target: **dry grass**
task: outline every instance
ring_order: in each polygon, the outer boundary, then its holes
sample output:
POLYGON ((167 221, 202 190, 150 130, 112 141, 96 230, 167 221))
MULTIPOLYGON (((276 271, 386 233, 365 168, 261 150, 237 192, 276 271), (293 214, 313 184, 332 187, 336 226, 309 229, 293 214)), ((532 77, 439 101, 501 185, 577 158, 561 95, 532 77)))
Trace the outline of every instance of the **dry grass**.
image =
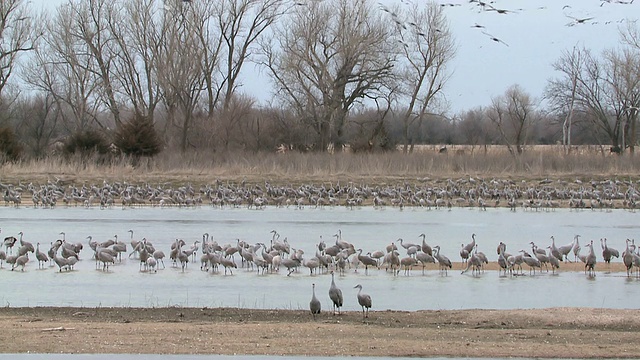
POLYGON ((314 153, 245 153, 219 154, 196 152, 183 154, 166 152, 153 159, 145 159, 135 168, 127 158, 120 158, 103 165, 94 160, 82 161, 78 159, 66 160, 53 157, 42 160, 28 160, 16 163, 7 163, 0 166, 1 182, 29 181, 40 182, 57 178, 79 181, 180 182, 210 182, 216 179, 234 181, 245 179, 249 182, 259 182, 269 180, 275 183, 352 182, 373 184, 430 178, 434 179, 468 177, 526 179, 559 178, 573 179, 577 178, 636 177, 640 170, 640 158, 629 155, 618 156, 592 152, 576 152, 570 155, 564 155, 559 151, 551 151, 547 148, 530 150, 516 158, 503 151, 482 151, 477 148, 473 151, 438 153, 435 146, 432 151, 425 150, 409 154, 395 153, 367 154, 339 153, 334 154, 314 153))

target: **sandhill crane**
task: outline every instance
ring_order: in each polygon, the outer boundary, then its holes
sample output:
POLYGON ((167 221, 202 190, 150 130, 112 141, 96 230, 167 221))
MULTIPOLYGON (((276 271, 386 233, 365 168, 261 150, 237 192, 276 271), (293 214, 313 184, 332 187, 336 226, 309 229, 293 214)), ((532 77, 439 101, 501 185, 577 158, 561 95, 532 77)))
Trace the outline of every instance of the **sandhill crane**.
POLYGON ((480 251, 478 251, 478 245, 476 245, 475 254, 478 258, 480 262, 480 270, 484 271, 484 264, 488 264, 488 259, 485 253, 480 251))
POLYGON ((507 263, 511 274, 513 274, 515 266, 516 267, 518 267, 521 275, 523 272, 522 268, 522 264, 524 261, 524 254, 520 253, 516 255, 509 255, 507 258, 507 263))
MULTIPOLYGON (((95 252, 98 246, 98 244, 97 240, 93 240, 92 236, 87 236, 87 238, 90 248, 95 252)), ((62 240, 57 240, 56 242, 60 241, 60 245, 58 245, 58 247, 62 244, 62 240)), ((49 254, 50 256, 52 255, 50 254, 49 254)))
POLYGON ((63 239, 63 242, 61 248, 61 255, 65 258, 76 257, 74 258, 79 259, 79 256, 75 251, 72 244, 67 244, 63 239))
POLYGON ((370 257, 376 260, 377 264, 376 266, 379 267, 380 265, 380 258, 381 260, 384 256, 385 255, 383 251, 377 250, 373 252, 368 254, 370 257))
POLYGON ((13 236, 9 236, 4 238, 4 242, 3 243, 5 247, 6 253, 11 254, 12 254, 12 251, 13 247, 17 242, 17 238, 13 236))
POLYGON ((619 257, 619 253, 616 249, 608 247, 606 238, 602 239, 600 239, 603 252, 602 253, 604 260, 607 265, 609 265, 612 257, 620 258, 619 257))
POLYGON ((472 269, 472 275, 474 275, 479 274, 482 263, 481 259, 478 257, 476 253, 472 253, 467 262, 467 266, 466 268, 462 270, 461 274, 463 274, 469 270, 471 267, 472 269))
MULTIPOLYGON (((32 253, 36 252, 35 251, 33 244, 27 241, 24 241, 23 238, 24 233, 21 231, 17 234, 19 234, 19 240, 20 248, 23 249, 24 253, 25 253, 28 251, 32 253)), ((25 254, 21 254, 19 255, 23 255, 25 254)))
POLYGON ((541 268, 541 264, 537 257, 532 257, 529 253, 524 250, 519 251, 523 253, 523 257, 522 258, 524 263, 528 265, 530 268, 530 276, 532 271, 533 269, 533 274, 535 274, 535 268, 541 268))
POLYGON ((324 253, 327 255, 333 256, 334 257, 338 255, 338 253, 342 250, 337 245, 333 245, 329 247, 327 247, 324 249, 324 253))
MULTIPOLYGON (((314 270, 315 270, 319 267, 320 263, 319 259, 317 257, 313 257, 307 260, 303 260, 302 265, 310 269, 310 275, 313 275, 314 270)), ((259 259, 261 260, 266 263, 263 259, 259 259)))
POLYGON ((146 263, 148 271, 154 270, 152 271, 157 272, 156 265, 157 267, 157 262, 155 258, 151 257, 149 257, 148 259, 147 257, 146 263))
POLYGON ((7 255, 5 261, 6 263, 11 265, 13 269, 13 264, 14 266, 18 257, 18 255, 7 255))
POLYGON ((16 267, 21 266, 21 271, 24 271, 24 268, 26 264, 29 260, 28 255, 28 253, 24 253, 26 254, 17 257, 14 264, 12 266, 12 270, 11 268, 12 272, 16 267))
POLYGON ((49 260, 49 266, 53 266, 52 263, 53 259, 56 255, 59 248, 62 244, 62 241, 60 240, 56 240, 55 242, 51 242, 50 244, 50 248, 47 252, 47 253, 49 260))
POLYGON ((555 244, 555 240, 554 236, 551 236, 552 243, 550 249, 551 254, 555 257, 560 261, 563 261, 563 256, 558 249, 555 244))
POLYGON ((59 272, 62 272, 63 268, 67 267, 67 270, 70 270, 67 259, 57 255, 57 252, 53 257, 53 261, 57 264, 59 268, 59 272))
POLYGON ((388 264, 389 268, 391 268, 393 275, 396 276, 399 274, 400 268, 400 260, 399 255, 397 251, 393 251, 389 254, 388 260, 388 264))
POLYGON ((540 249, 532 242, 531 241, 532 247, 532 251, 535 257, 539 260, 540 264, 545 266, 546 271, 548 272, 548 267, 549 259, 544 249, 540 249))
POLYGON ((98 250, 96 253, 96 260, 103 263, 103 271, 108 271, 109 263, 114 264, 115 264, 115 259, 113 255, 105 249, 98 248, 98 250))
POLYGON ((435 259, 430 255, 429 254, 422 251, 416 254, 416 258, 422 265, 422 273, 424 276, 424 271, 427 264, 430 263, 435 263, 435 259))
POLYGON ((192 258, 192 261, 195 261, 195 254, 199 248, 198 244, 201 242, 198 240, 193 243, 193 245, 188 249, 183 251, 187 256, 192 258))
POLYGON ((393 251, 397 250, 397 247, 395 243, 393 241, 392 243, 386 246, 386 249, 387 253, 391 253, 393 251))
POLYGON ((354 287, 359 289, 357 296, 358 302, 361 307, 362 307, 363 315, 363 319, 368 317, 369 310, 372 306, 372 303, 371 296, 362 292, 362 286, 359 284, 354 287), (366 313, 365 311, 366 308, 366 313))
POLYGON ((163 260, 165 256, 164 252, 161 250, 155 250, 152 255, 154 259, 156 259, 157 262, 162 264, 164 270, 165 266, 163 260))
POLYGON ((285 258, 281 260, 281 265, 283 265, 286 269, 287 267, 288 272, 287 276, 288 276, 292 273, 299 267, 301 263, 298 259, 285 258))
POLYGON ((433 254, 431 246, 428 245, 425 240, 426 240, 426 235, 423 233, 418 236, 421 237, 422 237, 422 241, 421 248, 422 252, 423 252, 431 256, 433 256, 433 254))
POLYGON ((633 265, 636 269, 636 277, 640 277, 640 255, 639 255, 636 253, 632 253, 633 257, 633 265))
POLYGON ((593 248, 593 240, 591 240, 591 242, 584 246, 588 246, 590 248, 590 252, 587 256, 585 263, 585 272, 586 274, 588 270, 588 275, 593 276, 595 276, 595 268, 594 270, 597 261, 594 249, 593 248))
POLYGON ((627 271, 627 276, 629 277, 631 273, 631 269, 633 265, 633 253, 629 244, 630 243, 630 239, 626 239, 626 248, 624 252, 622 254, 622 259, 627 271))
POLYGON ((580 235, 575 235, 574 240, 569 244, 558 247, 557 249, 561 256, 562 257, 558 260, 562 260, 561 261, 565 259, 569 262, 571 262, 568 257, 568 255, 573 249, 580 235))
MULTIPOLYGON (((149 270, 148 269, 148 259, 152 257, 152 254, 149 253, 145 244, 147 240, 145 239, 147 238, 142 238, 138 246, 139 271, 149 270)), ((116 256, 118 256, 122 253, 116 251, 116 256)), ((113 245, 115 246, 117 243, 113 245)), ((157 266, 157 262, 156 260, 156 264, 157 266)), ((115 253, 115 248, 114 251, 115 253)))
POLYGON ((401 267, 404 267, 404 274, 408 276, 412 267, 417 264, 418 260, 410 256, 409 256, 402 258, 400 261, 401 267))
POLYGON ((362 249, 357 249, 358 253, 357 257, 361 264, 362 263, 365 267, 365 275, 368 274, 368 267, 371 266, 375 267, 379 266, 377 260, 365 255, 362 255, 362 249))
POLYGON ((574 242, 572 247, 572 251, 574 254, 574 261, 577 261, 577 255, 580 251, 581 248, 579 244, 579 235, 576 235, 574 239, 574 242))
POLYGON ((459 253, 460 256, 463 264, 466 263, 469 257, 469 253, 465 248, 465 244, 461 244, 461 249, 459 253))
POLYGON ((334 273, 335 272, 331 271, 331 283, 329 291, 329 296, 332 302, 333 306, 333 312, 334 316, 337 308, 339 315, 341 312, 341 308, 343 305, 343 297, 341 289, 338 288, 335 283, 334 278, 334 273))
POLYGON ((69 257, 67 260, 67 264, 69 271, 73 270, 73 266, 79 261, 76 257, 69 257))
POLYGON ((560 261, 554 256, 551 253, 550 246, 546 248, 550 249, 547 256, 552 268, 552 273, 555 274, 555 269, 559 269, 560 265, 560 261))
POLYGON ((496 250, 498 255, 500 255, 502 253, 504 255, 506 251, 506 244, 505 244, 502 242, 500 242, 496 250))
POLYGON ((342 249, 345 249, 350 247, 353 246, 353 245, 348 242, 342 240, 341 230, 339 228, 338 233, 334 234, 334 235, 336 238, 336 245, 342 249))
POLYGON ((117 258, 120 263, 122 260, 122 253, 127 251, 127 248, 126 243, 116 241, 116 242, 117 243, 113 244, 112 249, 117 252, 117 258))
POLYGON ((227 273, 227 269, 233 276, 232 269, 233 268, 237 268, 237 266, 233 260, 234 259, 229 259, 225 257, 221 257, 220 260, 221 265, 223 265, 225 269, 225 276, 227 273))
POLYGON ((440 272, 444 271, 446 276, 447 272, 447 268, 451 269, 452 268, 452 264, 448 257, 445 256, 440 253, 440 246, 438 245, 433 247, 434 253, 434 258, 438 261, 440 270, 440 272))
POLYGON ((397 241, 398 242, 399 242, 401 246, 407 250, 408 250, 413 247, 417 248, 418 250, 420 249, 420 245, 411 243, 404 243, 403 239, 401 238, 397 239, 397 241))
POLYGON ((533 241, 529 243, 532 247, 532 252, 535 254, 546 254, 546 251, 544 249, 540 249, 533 241))
POLYGON ((316 319, 316 315, 321 313, 321 303, 317 298, 315 292, 315 283, 313 283, 312 286, 312 297, 310 303, 310 310, 314 320, 316 319))
POLYGON ((176 259, 180 262, 182 272, 184 272, 187 265, 189 261, 190 256, 184 251, 181 249, 179 249, 176 259))
POLYGON ((476 243, 475 238, 476 234, 472 234, 472 242, 471 242, 467 244, 462 244, 462 249, 460 250, 460 254, 463 263, 467 261, 468 260, 471 253, 475 247, 476 243))
MULTIPOLYGON (((498 259, 497 261, 500 268, 502 272, 503 270, 506 277, 507 268, 508 270, 509 266, 507 262, 507 258, 504 255, 504 251, 502 247, 498 245, 498 259)), ((502 242, 499 244, 503 244, 502 242)), ((500 276, 500 272, 499 270, 499 274, 500 276)))
POLYGON ((38 242, 36 246, 36 253, 35 251, 36 258, 38 261, 38 267, 39 269, 44 267, 44 263, 45 265, 49 260, 48 256, 40 250, 40 243, 38 242))

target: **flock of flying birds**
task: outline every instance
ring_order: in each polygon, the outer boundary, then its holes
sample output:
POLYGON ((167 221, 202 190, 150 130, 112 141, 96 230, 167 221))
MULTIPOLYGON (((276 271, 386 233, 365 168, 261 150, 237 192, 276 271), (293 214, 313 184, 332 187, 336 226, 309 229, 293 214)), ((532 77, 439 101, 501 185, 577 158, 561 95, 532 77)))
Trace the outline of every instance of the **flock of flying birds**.
MULTIPOLYGON (((492 12, 501 15, 507 15, 514 14, 525 11, 525 9, 509 9, 496 6, 496 1, 468 0, 472 10, 490 13, 492 12)), ((595 16, 577 16, 571 13, 571 5, 564 5, 562 9, 564 16, 571 20, 565 25, 570 27, 589 23, 594 24, 598 24, 595 16)), ((506 46, 510 46, 506 42, 490 33, 485 25, 475 23, 470 27, 478 29, 492 41, 506 46)), ((384 4, 380 3, 380 8, 391 16, 400 30, 407 30, 406 22, 400 19, 398 15, 384 4)), ((600 8, 606 4, 617 5, 629 5, 633 4, 634 0, 600 0, 600 8)), ((448 2, 439 4, 443 7, 454 7, 463 6, 463 2, 454 3, 448 2)), ((414 27, 419 34, 425 32, 414 25, 414 27)), ((411 4, 411 0, 400 0, 404 4, 411 4)), ((546 9, 546 6, 541 6, 536 9, 541 10, 546 9)), ((605 21, 604 24, 609 24, 613 21, 605 21)), ((621 19, 619 22, 625 21, 621 19)))

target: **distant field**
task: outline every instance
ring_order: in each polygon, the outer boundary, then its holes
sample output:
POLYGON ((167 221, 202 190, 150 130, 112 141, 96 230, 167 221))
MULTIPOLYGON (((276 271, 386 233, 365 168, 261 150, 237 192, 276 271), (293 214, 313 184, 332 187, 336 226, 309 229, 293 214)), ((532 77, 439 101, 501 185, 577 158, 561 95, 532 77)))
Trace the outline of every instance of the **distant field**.
POLYGON ((614 178, 625 179, 637 179, 640 169, 639 157, 629 154, 613 155, 597 146, 576 146, 570 154, 564 154, 561 146, 549 145, 530 146, 519 156, 510 155, 505 146, 446 145, 447 152, 439 152, 443 145, 422 145, 415 147, 412 153, 404 154, 400 151, 381 153, 360 153, 340 152, 332 154, 323 153, 275 152, 250 153, 242 152, 216 153, 203 151, 182 153, 165 151, 155 158, 139 160, 134 167, 130 158, 121 157, 107 160, 95 158, 83 159, 78 158, 66 159, 54 157, 38 160, 28 160, 0 165, 0 182, 29 182, 40 183, 58 178, 81 183, 85 181, 92 182, 108 181, 198 183, 210 183, 214 180, 282 183, 291 184, 327 182, 357 182, 371 185, 407 181, 471 177, 522 180, 537 180, 549 178, 568 180, 585 180, 614 178))

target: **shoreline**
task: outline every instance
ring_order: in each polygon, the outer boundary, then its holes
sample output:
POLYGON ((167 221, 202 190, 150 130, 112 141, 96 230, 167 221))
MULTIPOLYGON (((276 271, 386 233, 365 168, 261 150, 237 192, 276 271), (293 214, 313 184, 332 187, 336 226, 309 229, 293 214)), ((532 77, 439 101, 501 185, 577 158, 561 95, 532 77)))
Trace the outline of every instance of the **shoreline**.
POLYGON ((230 308, 67 308, 52 307, 20 308, 2 307, 0 311, 0 324, 6 331, 0 332, 1 353, 100 353, 263 355, 366 356, 409 357, 449 356, 460 357, 626 358, 637 357, 637 333, 640 329, 640 320, 633 309, 621 310, 585 308, 564 308, 505 310, 435 310, 408 312, 398 311, 372 311, 368 319, 363 320, 361 312, 346 312, 335 316, 325 310, 315 321, 307 311, 293 310, 257 310, 230 308))

